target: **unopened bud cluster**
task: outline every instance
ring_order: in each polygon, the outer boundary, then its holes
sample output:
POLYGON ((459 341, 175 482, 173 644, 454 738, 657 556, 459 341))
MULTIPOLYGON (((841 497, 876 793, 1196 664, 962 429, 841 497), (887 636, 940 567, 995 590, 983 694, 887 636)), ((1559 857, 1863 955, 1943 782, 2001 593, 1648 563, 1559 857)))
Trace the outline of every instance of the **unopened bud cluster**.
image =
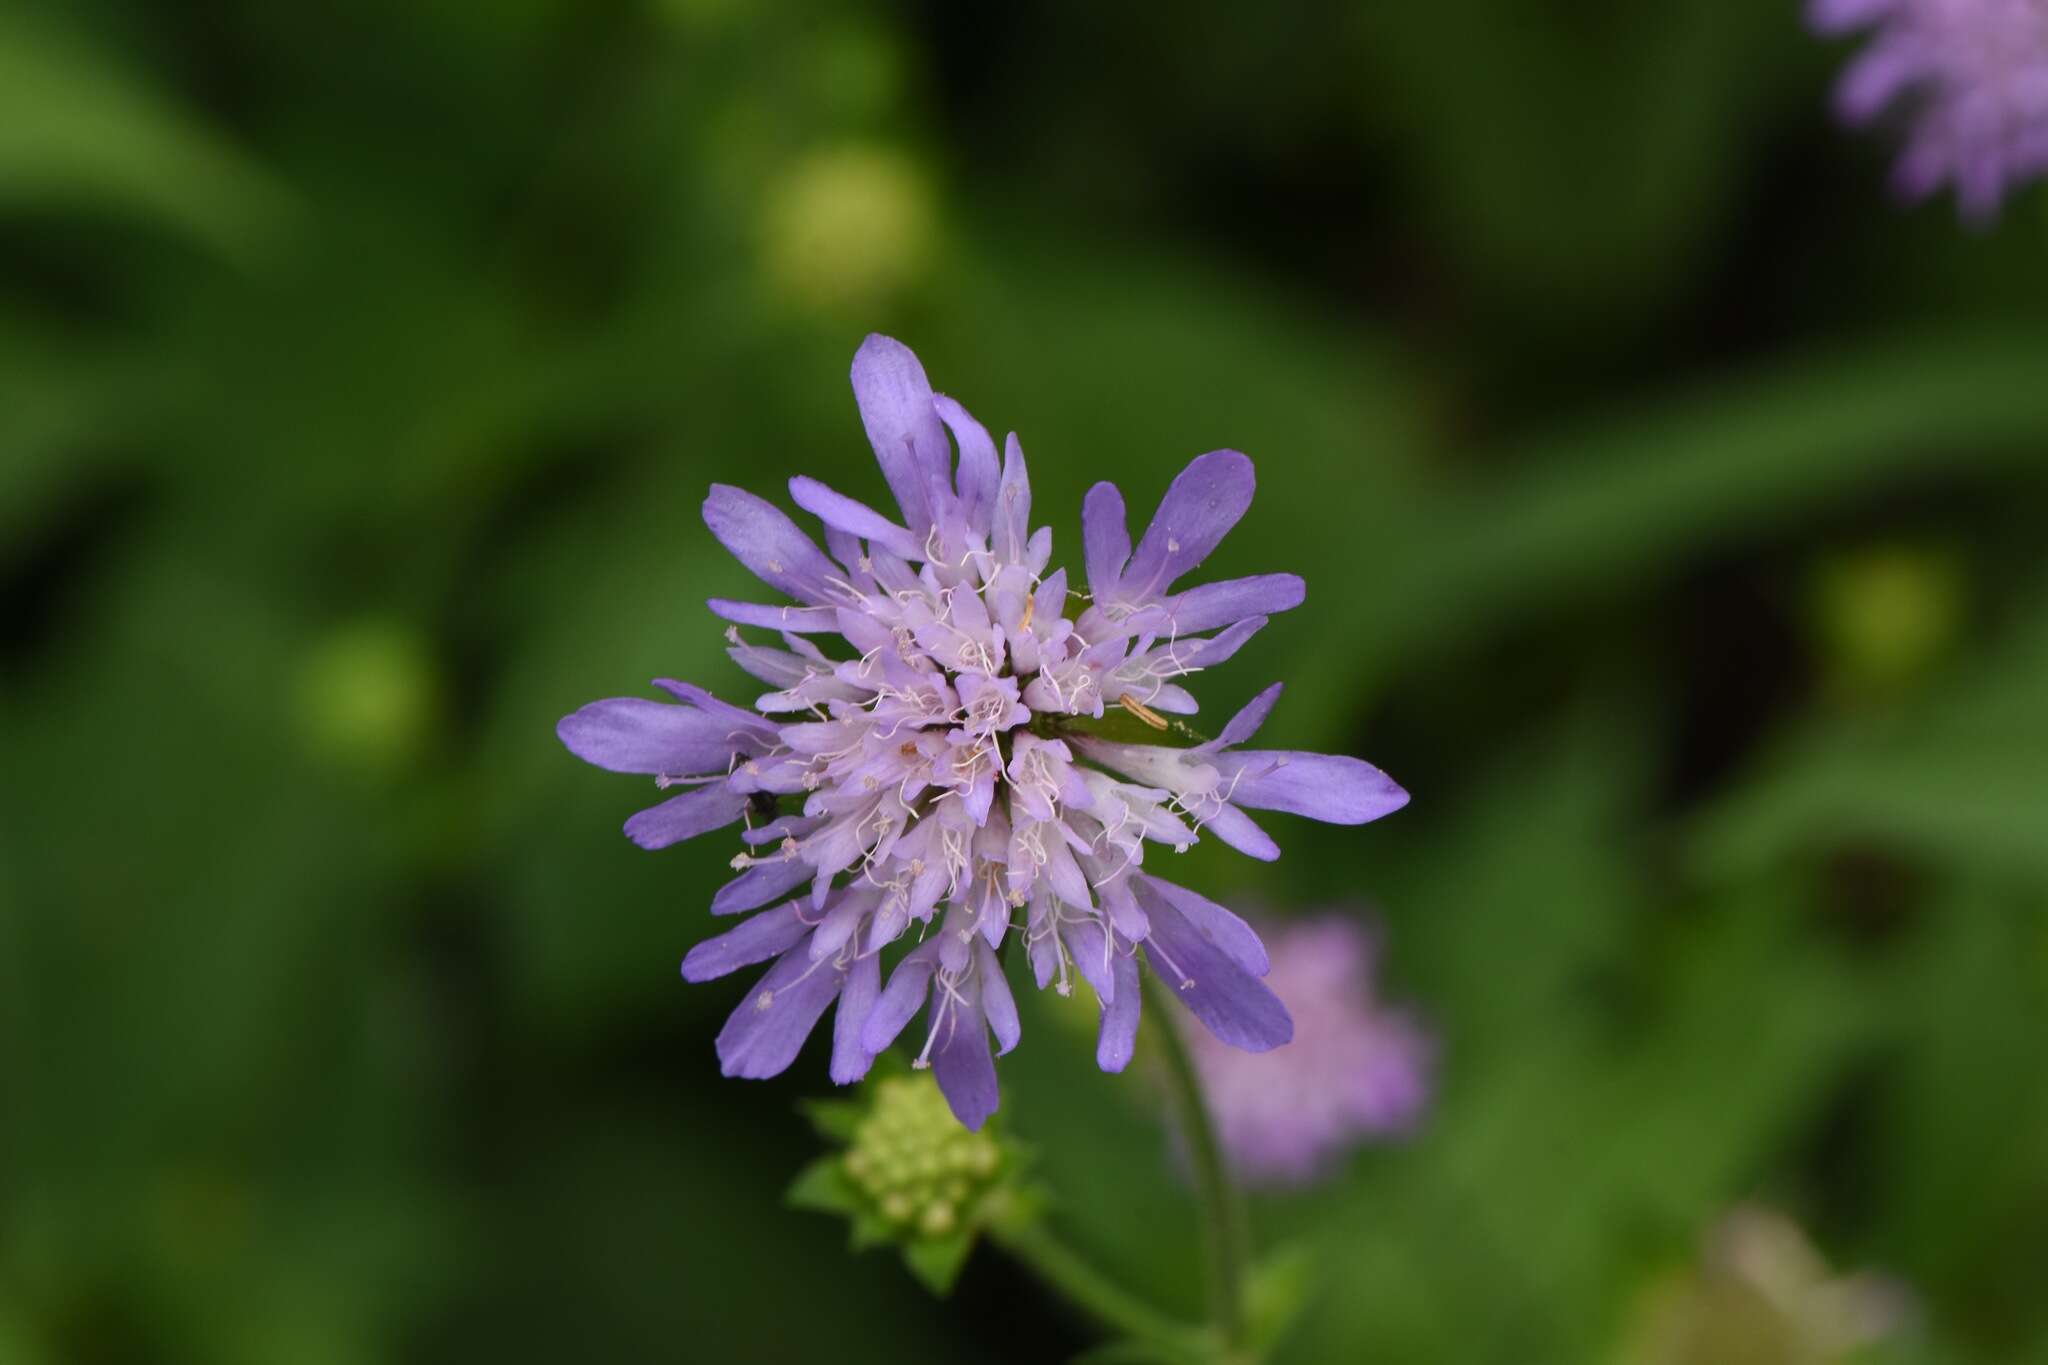
POLYGON ((914 1235, 937 1238, 949 1235, 959 1227, 967 1211, 992 1182, 1002 1161, 996 1140, 985 1134, 962 1129, 935 1083, 923 1074, 915 1077, 891 1077, 878 1084, 872 1110, 843 1158, 848 1177, 887 1221, 914 1235))

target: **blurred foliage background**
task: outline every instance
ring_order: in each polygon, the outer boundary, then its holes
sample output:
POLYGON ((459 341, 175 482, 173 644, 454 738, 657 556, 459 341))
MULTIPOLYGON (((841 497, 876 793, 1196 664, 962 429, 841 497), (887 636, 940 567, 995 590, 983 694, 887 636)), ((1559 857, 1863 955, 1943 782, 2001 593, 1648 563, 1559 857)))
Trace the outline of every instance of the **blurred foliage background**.
MULTIPOLYGON (((746 695, 701 599, 743 586, 696 513, 714 479, 773 493, 796 471, 880 495, 843 376, 863 332, 891 331, 995 430, 1020 430, 1047 520, 1074 562, 1081 491, 1110 474, 1144 510, 1191 454, 1228 444, 1258 460, 1263 494, 1213 568, 1303 572, 1311 597, 1204 687, 1217 713, 1284 676, 1274 742, 1368 755, 1416 793, 1411 809, 1363 832, 1288 822, 1277 866, 1195 851, 1192 885, 1278 907, 1370 901, 1389 925, 1389 993, 1422 1007, 1443 1037, 1440 1103, 1417 1140, 1360 1154, 1333 1188, 1256 1207, 1263 1236, 1308 1249, 1319 1289, 1285 1359, 1522 1362, 1628 1359, 1637 1325, 1730 1206, 1757 1200, 1793 1215, 1834 1265, 1880 1268, 1911 1287, 1918 1319, 1888 1359, 2048 1361, 2048 331, 2048 233, 2037 196, 1982 233, 1885 200, 1886 139, 1832 128, 1825 93, 1843 51, 1807 38, 1791 0, 1134 7, 368 0, 353 5, 23 0, 0 11, 0 1308, 0 1360, 30 1362, 363 1362, 393 1359, 1046 1360, 1093 1335, 990 1248, 945 1304, 779 1192, 817 1148, 795 1102, 830 1090, 818 1053, 773 1084, 722 1082, 709 1040, 743 985, 682 988, 675 963, 705 933, 718 849, 640 854, 615 832, 644 793, 571 761, 551 729, 576 704, 670 674, 746 695)), ((1194 1221, 1144 1080, 1096 1076, 1085 1031, 1037 1002, 1004 1080, 1007 1122, 1037 1146, 1063 1231, 1135 1285, 1191 1312, 1198 1290, 1194 1221)))

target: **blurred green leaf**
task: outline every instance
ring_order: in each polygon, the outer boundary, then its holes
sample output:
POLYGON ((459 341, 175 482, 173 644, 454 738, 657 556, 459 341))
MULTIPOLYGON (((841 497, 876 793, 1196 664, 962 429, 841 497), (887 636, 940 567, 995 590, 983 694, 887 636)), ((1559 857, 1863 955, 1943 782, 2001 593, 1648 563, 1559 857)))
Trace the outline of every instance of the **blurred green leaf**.
POLYGON ((272 243, 287 215, 289 198, 275 179, 207 126, 85 40, 12 11, 0 16, 0 206, 110 209, 138 215, 179 231, 239 265, 253 264, 272 243))
POLYGON ((2048 436, 2048 391, 2031 379, 2048 367, 2048 349, 2032 336, 1943 335, 1908 339, 1778 366, 1508 453, 1498 462, 1518 472, 1478 491, 1439 498, 1378 555, 1391 571, 1362 579, 1331 603, 1319 604, 1313 577, 1308 607, 1337 638, 1350 642, 1348 668, 1329 667, 1325 648, 1297 657, 1295 700, 1317 709, 1336 704, 1329 689, 1361 687, 1537 611, 1647 591, 1713 546, 1756 542, 1831 500, 1938 473, 1947 478, 2044 471, 2040 451, 2048 436))
POLYGON ((1827 718, 1782 743, 1758 775, 1702 814, 1692 828, 1690 853, 1703 874, 1717 879, 1745 875, 1794 852, 1844 847, 1860 841, 1946 862, 1959 872, 2007 869, 2048 881, 2048 784, 2048 716, 2038 702, 2048 691, 2048 609, 2037 595, 2004 637, 1941 684, 1897 710, 1827 718))
POLYGON ((1719 227, 1756 113, 1780 86, 1795 49, 1780 41, 1792 24, 1780 6, 1748 0, 1686 0, 1650 11, 1622 5, 1576 11, 1503 6, 1484 0, 1451 0, 1436 5, 1371 7, 1360 19, 1360 52, 1371 77, 1357 83, 1356 99, 1401 151, 1433 228, 1459 247, 1468 268, 1484 275, 1491 294, 1514 296, 1528 313, 1645 310, 1672 296, 1672 276, 1696 267, 1698 243, 1719 227))
POLYGON ((1269 1251, 1252 1269, 1246 1287, 1249 1339, 1262 1350, 1270 1350, 1285 1339, 1323 1278, 1316 1248, 1305 1244, 1292 1244, 1269 1251))

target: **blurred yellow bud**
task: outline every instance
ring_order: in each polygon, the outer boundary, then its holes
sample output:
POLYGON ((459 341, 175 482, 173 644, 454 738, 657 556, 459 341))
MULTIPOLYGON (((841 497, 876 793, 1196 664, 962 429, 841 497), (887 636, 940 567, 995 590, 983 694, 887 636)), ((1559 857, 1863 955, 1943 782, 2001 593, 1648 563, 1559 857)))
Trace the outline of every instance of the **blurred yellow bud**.
POLYGON ((943 1237, 952 1232, 957 1224, 957 1215, 954 1205, 941 1201, 926 1206, 919 1218, 918 1229, 922 1236, 933 1238, 943 1237))
POLYGON ((1818 567, 1812 585, 1813 616, 1826 670, 1833 685, 1848 695, 1890 694, 1917 682, 1952 650, 1965 618, 1967 586, 1964 571, 1954 556, 1937 549, 1895 544, 1867 547, 1836 556, 1818 567))
POLYGON ((371 618, 335 628, 314 643, 300 665, 296 697, 299 727, 314 758, 335 768, 370 776, 387 777, 418 761, 428 745, 438 705, 438 682, 426 639, 401 621, 371 618))
POLYGON ((798 307, 830 316, 867 316, 902 292, 928 263, 939 241, 934 193, 923 169, 906 154, 882 146, 853 144, 817 151, 798 160, 769 188, 762 224, 762 269, 771 289, 798 307))

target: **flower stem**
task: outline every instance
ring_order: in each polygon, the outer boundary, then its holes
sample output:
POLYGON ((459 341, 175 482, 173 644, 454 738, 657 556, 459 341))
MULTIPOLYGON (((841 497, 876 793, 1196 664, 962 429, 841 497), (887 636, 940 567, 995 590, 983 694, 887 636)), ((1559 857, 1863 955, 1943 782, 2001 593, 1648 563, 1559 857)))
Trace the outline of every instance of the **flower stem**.
POLYGON ((1010 1255, 1027 1266, 1050 1287, 1110 1329, 1136 1339, 1187 1349, 1202 1340, 1201 1330, 1172 1318, 1114 1284, 1063 1242, 1036 1217, 997 1220, 988 1227, 988 1235, 1010 1255))
POLYGON ((1244 1284, 1249 1251, 1245 1216, 1212 1120, 1193 1059, 1175 1025, 1174 1012, 1183 1007, 1171 997, 1171 988, 1149 966, 1141 975, 1165 1061, 1169 1087, 1177 1110, 1204 1213, 1210 1273, 1209 1310, 1216 1332, 1228 1352, 1240 1352, 1246 1343, 1244 1284))

